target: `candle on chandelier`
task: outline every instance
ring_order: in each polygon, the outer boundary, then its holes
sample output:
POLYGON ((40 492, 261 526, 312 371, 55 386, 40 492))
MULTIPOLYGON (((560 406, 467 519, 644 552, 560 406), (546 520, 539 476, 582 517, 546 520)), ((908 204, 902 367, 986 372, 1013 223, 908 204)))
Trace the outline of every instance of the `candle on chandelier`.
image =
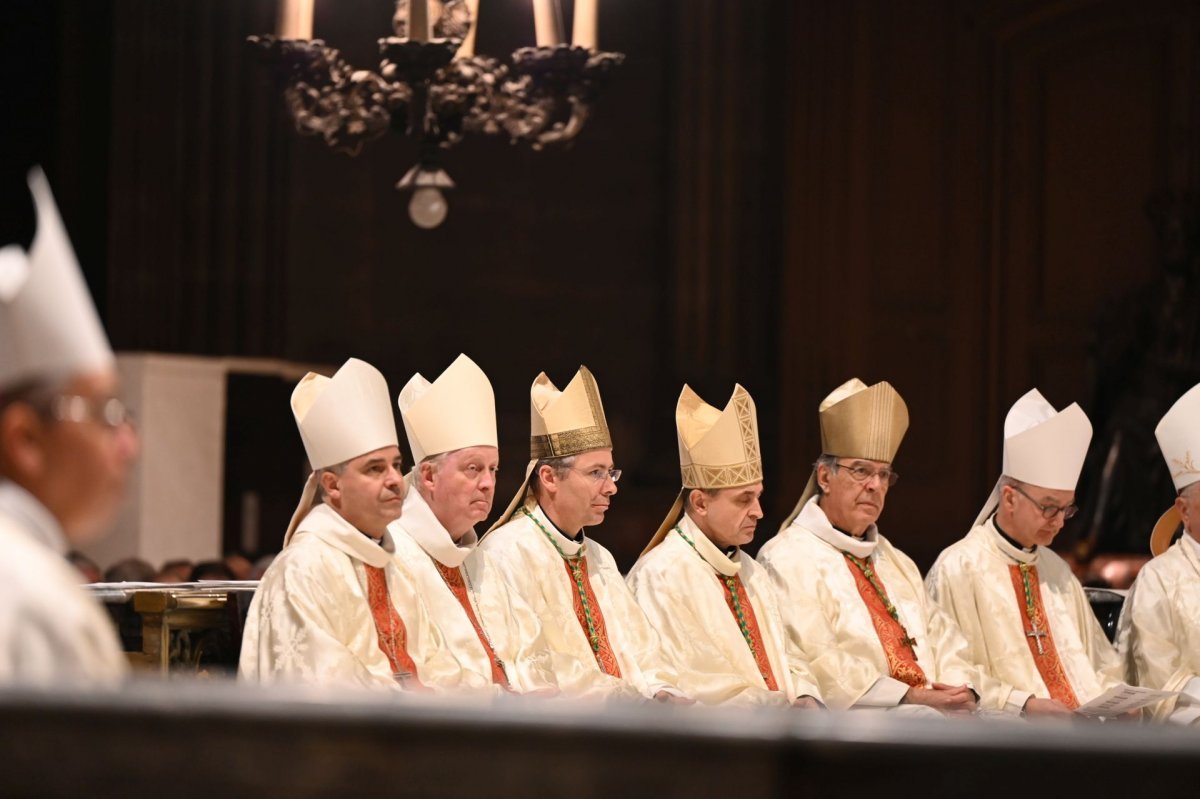
POLYGON ((593 51, 597 50, 598 26, 598 6, 599 0, 575 0, 572 44, 577 47, 583 47, 593 51))
POLYGON ((429 41, 429 11, 428 0, 408 0, 408 24, 407 28, 408 38, 412 41, 429 41))
POLYGON ((558 0, 532 0, 533 4, 537 47, 553 47, 563 43, 562 21, 561 10, 558 0))
POLYGON ((279 10, 277 32, 279 39, 312 40, 314 0, 281 0, 279 10))
POLYGON ((470 28, 461 45, 457 53, 457 58, 468 58, 474 55, 475 49, 476 36, 478 25, 478 12, 480 0, 466 0, 466 4, 470 15, 470 28))

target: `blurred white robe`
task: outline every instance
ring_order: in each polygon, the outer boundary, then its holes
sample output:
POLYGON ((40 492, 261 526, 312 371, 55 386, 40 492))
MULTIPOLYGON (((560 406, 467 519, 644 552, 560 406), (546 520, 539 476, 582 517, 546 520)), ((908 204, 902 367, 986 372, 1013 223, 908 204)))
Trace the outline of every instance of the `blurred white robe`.
POLYGON ((501 574, 511 590, 521 596, 542 622, 543 631, 551 650, 567 657, 555 659, 556 679, 564 693, 600 694, 631 698, 653 698, 660 690, 679 695, 676 675, 663 656, 660 641, 622 577, 610 552, 588 537, 581 544, 561 534, 536 503, 528 509, 568 557, 575 557, 583 547, 589 582, 601 612, 611 649, 620 670, 620 680, 603 672, 574 609, 574 583, 559 552, 538 526, 519 509, 509 522, 483 537, 478 547, 501 574), (587 681, 581 685, 571 673, 581 663, 587 670, 587 681))
POLYGON ((888 660, 868 610, 843 552, 867 559, 873 566, 908 635, 915 639, 914 653, 928 685, 934 682, 971 687, 979 696, 981 709, 1000 709, 988 679, 967 658, 967 644, 953 622, 930 601, 915 563, 886 540, 873 524, 860 540, 835 530, 813 496, 790 526, 762 546, 757 561, 767 568, 774 581, 788 638, 789 657, 808 663, 825 701, 832 708, 865 707, 898 708, 910 685, 890 676, 888 660))
POLYGON ((395 556, 403 571, 409 574, 448 646, 464 667, 487 679, 492 680, 492 664, 476 630, 459 599, 451 589, 436 564, 459 573, 473 611, 502 668, 513 692, 553 690, 557 688, 551 656, 537 618, 521 597, 513 593, 477 546, 478 538, 471 530, 456 544, 417 490, 411 486, 405 499, 402 517, 390 526, 396 546, 395 556))
POLYGON ((490 690, 490 679, 460 666, 433 623, 407 575, 401 572, 393 556, 395 549, 391 534, 387 531, 379 544, 356 529, 327 504, 317 504, 302 521, 293 538, 268 569, 251 604, 244 629, 239 669, 240 678, 263 683, 281 681, 387 688, 418 687, 411 678, 398 680, 382 649, 368 598, 368 586, 365 565, 383 569, 390 601, 405 626, 406 651, 413 662, 420 685, 433 690, 490 690))
POLYGON ((1119 625, 1118 648, 1125 660, 1128 680, 1150 688, 1186 693, 1186 697, 1161 703, 1155 709, 1155 717, 1182 724, 1200 723, 1200 544, 1186 532, 1177 543, 1142 567, 1125 602, 1119 625))
POLYGON ((699 702, 712 704, 787 706, 804 694, 820 700, 820 694, 805 663, 797 659, 789 664, 786 652, 786 636, 770 577, 747 553, 737 550, 732 559, 713 544, 685 514, 678 525, 695 545, 694 550, 676 530, 671 530, 660 544, 640 558, 626 578, 636 598, 660 636, 664 652, 679 675, 680 687, 699 702), (725 578, 737 575, 744 587, 777 690, 770 690, 729 604, 725 578))
POLYGON ((120 682, 128 673, 128 662, 121 650, 112 620, 97 601, 81 587, 81 574, 65 560, 66 541, 60 526, 51 513, 27 491, 8 480, 0 482, 0 682, 45 685, 71 682, 92 685, 108 685, 120 682))
POLYGON ((925 578, 930 595, 956 622, 970 645, 969 656, 999 681, 1004 709, 1018 713, 1030 696, 1049 699, 1051 695, 1032 655, 1024 624, 1027 608, 1015 590, 1009 567, 1023 563, 1035 564, 1045 616, 1063 671, 1079 703, 1084 704, 1122 682, 1122 663, 1107 639, 1088 602, 1085 592, 1063 559, 1043 546, 1028 553, 1004 540, 996 530, 993 516, 943 551, 925 578))

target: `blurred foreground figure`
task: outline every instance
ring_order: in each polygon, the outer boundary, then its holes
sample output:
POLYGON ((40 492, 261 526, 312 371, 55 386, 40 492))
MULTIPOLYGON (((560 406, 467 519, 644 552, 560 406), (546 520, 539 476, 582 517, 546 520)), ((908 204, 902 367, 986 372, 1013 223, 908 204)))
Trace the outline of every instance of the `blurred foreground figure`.
POLYGON ((394 688, 454 685, 461 670, 432 626, 407 577, 401 574, 394 559, 395 547, 388 525, 400 517, 405 493, 401 459, 386 380, 375 367, 351 357, 332 378, 308 372, 293 391, 291 405, 312 469, 283 543, 283 549, 262 578, 245 622, 239 668, 241 678, 260 682, 290 681, 394 688))
POLYGON ((628 581, 641 607, 658 631, 683 689, 702 703, 819 708, 819 694, 803 657, 789 661, 786 635, 769 574, 740 548, 751 542, 762 513, 763 474, 755 405, 749 393, 738 384, 723 411, 706 403, 686 384, 677 402, 676 421, 683 488, 664 521, 629 574, 628 581))
POLYGON ((104 609, 80 588, 78 572, 63 558, 69 547, 95 537, 110 523, 123 494, 129 468, 137 452, 137 438, 119 398, 113 356, 84 283, 44 174, 37 168, 29 174, 28 187, 6 185, 0 229, 0 681, 113 683, 127 672, 127 663, 104 609))
POLYGON ((1180 698, 1160 703, 1154 715, 1181 724, 1200 724, 1200 384, 1181 397, 1157 425, 1155 432, 1178 494, 1175 502, 1155 527, 1150 541, 1154 558, 1141 569, 1126 602, 1119 625, 1119 647, 1126 660, 1129 679, 1145 687, 1182 692, 1180 698), (1172 546, 1171 538, 1182 522, 1183 534, 1172 546))
POLYGON ((1005 710, 1032 715, 1065 715, 1122 682, 1120 661, 1101 628, 1081 586, 1065 561, 1048 547, 1075 511, 1075 489, 1092 435, 1092 426, 1082 409, 1074 403, 1059 413, 1035 389, 1018 399, 1005 419, 1002 475, 966 537, 944 550, 926 577, 929 591, 941 607, 954 618, 971 646, 970 656, 1000 682, 1005 710))
POLYGON ((853 378, 829 394, 819 406, 822 452, 799 502, 779 534, 760 550, 759 559, 774 577, 791 646, 811 657, 810 664, 825 701, 833 708, 879 708, 926 715, 971 713, 981 698, 988 709, 997 709, 982 674, 964 658, 968 646, 951 620, 929 599, 916 564, 880 533, 877 524, 890 488, 899 477, 891 465, 909 424, 907 405, 891 385, 883 381, 870 387, 853 378))

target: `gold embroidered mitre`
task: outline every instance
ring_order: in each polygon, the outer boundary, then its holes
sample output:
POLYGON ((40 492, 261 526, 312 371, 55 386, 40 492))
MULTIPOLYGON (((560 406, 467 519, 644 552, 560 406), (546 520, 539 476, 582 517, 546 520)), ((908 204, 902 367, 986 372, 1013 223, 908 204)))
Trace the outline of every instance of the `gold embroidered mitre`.
POLYGON ((749 485, 763 481, 763 474, 755 403, 749 393, 737 383, 724 409, 720 410, 708 404, 688 386, 684 386, 677 403, 676 423, 682 484, 683 488, 663 522, 644 551, 648 552, 660 543, 681 516, 683 505, 683 493, 690 489, 716 489, 749 485))
POLYGON ((571 456, 597 449, 612 449, 612 442, 595 378, 585 366, 581 367, 563 390, 559 390, 544 372, 535 379, 530 390, 531 425, 530 458, 522 484, 504 512, 491 527, 488 532, 506 523, 525 499, 533 469, 539 459, 571 456))
POLYGON ((486 375, 475 362, 464 354, 460 355, 432 384, 419 374, 414 375, 400 392, 397 401, 412 454, 414 467, 426 458, 444 453, 475 446, 498 446, 494 392, 486 375))
MULTIPOLYGON (((840 457, 892 462, 908 428, 909 420, 907 405, 897 391, 884 380, 869 387, 857 378, 852 378, 831 392, 819 405, 819 419, 823 454, 840 457)), ((791 524, 805 504, 816 492, 816 473, 814 469, 800 499, 781 527, 781 531, 791 524)))
MULTIPOLYGON (((1177 493, 1200 479, 1200 383, 1180 397, 1163 417, 1155 428, 1155 434, 1177 493)), ((1173 504, 1162 516, 1152 532, 1150 545, 1152 553, 1157 556, 1167 549, 1181 523, 1181 516, 1173 504)))

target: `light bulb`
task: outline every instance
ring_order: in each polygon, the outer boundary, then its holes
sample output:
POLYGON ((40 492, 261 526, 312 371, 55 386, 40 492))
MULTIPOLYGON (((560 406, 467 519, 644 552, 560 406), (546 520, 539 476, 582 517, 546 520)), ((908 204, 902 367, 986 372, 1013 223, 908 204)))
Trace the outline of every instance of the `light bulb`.
POLYGON ((417 226, 426 229, 432 229, 442 224, 448 214, 448 205, 443 194, 437 188, 426 186, 415 190, 409 204, 409 213, 412 220, 417 226))

